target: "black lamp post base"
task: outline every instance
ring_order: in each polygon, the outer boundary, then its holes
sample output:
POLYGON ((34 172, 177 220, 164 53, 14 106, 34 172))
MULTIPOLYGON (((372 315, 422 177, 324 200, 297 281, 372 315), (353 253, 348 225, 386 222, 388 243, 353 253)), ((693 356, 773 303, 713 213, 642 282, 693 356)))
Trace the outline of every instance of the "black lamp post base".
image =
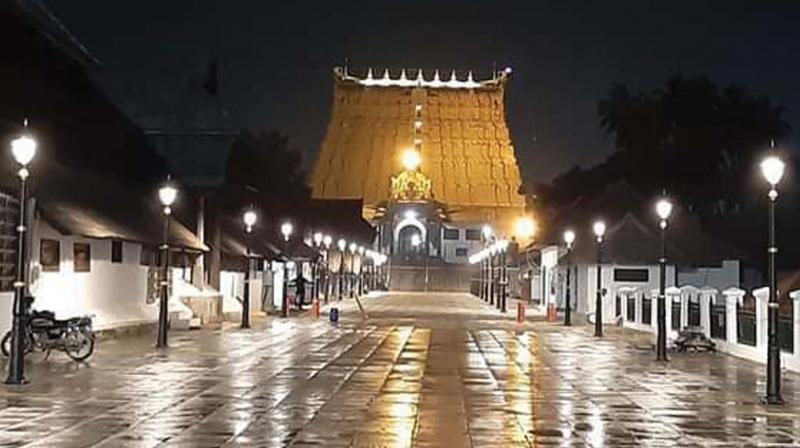
POLYGON ((7 385, 18 386, 22 386, 26 385, 30 383, 27 379, 23 377, 24 378, 18 379, 6 379, 3 383, 7 385))
POLYGON ((773 397, 769 397, 769 396, 761 400, 761 403, 767 405, 784 405, 785 401, 779 396, 773 397))

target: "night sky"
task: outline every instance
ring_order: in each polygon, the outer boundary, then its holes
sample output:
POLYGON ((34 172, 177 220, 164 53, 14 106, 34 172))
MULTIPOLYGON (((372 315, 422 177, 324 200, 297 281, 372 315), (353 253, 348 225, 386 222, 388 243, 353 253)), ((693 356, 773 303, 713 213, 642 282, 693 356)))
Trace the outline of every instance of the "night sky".
POLYGON ((705 75, 716 81, 742 83, 755 93, 767 95, 788 108, 787 116, 794 129, 800 129, 800 2, 734 1, 530 1, 325 1, 274 2, 265 0, 135 0, 44 0, 51 9, 102 64, 103 75, 119 83, 130 83, 145 78, 158 80, 188 72, 201 71, 209 58, 217 57, 221 70, 221 94, 227 109, 245 125, 283 130, 312 161, 326 126, 331 98, 331 68, 348 57, 352 66, 490 71, 494 63, 515 69, 507 94, 507 114, 525 182, 543 182, 574 165, 590 165, 603 159, 612 149, 597 127, 596 104, 615 82, 624 82, 636 89, 655 89, 671 74, 705 75))

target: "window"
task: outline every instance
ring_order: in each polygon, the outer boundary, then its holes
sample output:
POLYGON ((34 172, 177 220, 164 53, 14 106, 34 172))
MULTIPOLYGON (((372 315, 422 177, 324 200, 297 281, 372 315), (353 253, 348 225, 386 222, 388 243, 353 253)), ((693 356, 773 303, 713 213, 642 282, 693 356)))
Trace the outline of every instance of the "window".
POLYGON ((40 263, 44 272, 55 272, 59 271, 60 257, 60 244, 58 240, 42 239, 40 243, 40 263))
POLYGON ((648 282, 649 278, 649 273, 648 269, 614 269, 614 281, 619 282, 648 282))
POLYGON ((111 263, 122 263, 123 259, 123 241, 112 241, 111 250, 111 263))
POLYGON ((86 243, 74 243, 73 249, 74 272, 90 272, 90 261, 91 255, 90 244, 86 243))
POLYGON ((466 229, 466 240, 471 241, 480 241, 481 239, 481 230, 479 229, 466 229))
POLYGON ((443 238, 446 240, 458 240, 460 236, 460 234, 459 229, 444 228, 443 231, 443 238))
POLYGON ((456 249, 455 253, 457 257, 466 257, 468 253, 468 249, 466 248, 456 248, 456 249))

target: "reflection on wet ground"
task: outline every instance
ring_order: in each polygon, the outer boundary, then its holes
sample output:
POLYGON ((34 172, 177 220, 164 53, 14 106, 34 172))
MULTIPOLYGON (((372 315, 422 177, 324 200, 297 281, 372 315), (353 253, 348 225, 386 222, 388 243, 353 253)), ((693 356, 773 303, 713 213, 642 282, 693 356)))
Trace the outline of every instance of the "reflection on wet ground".
POLYGON ((594 339, 589 328, 568 328, 541 322, 520 326, 468 296, 453 294, 391 294, 365 300, 370 319, 362 321, 352 304, 342 303, 343 321, 336 327, 321 319, 270 319, 245 332, 234 327, 219 331, 174 332, 169 350, 156 352, 149 337, 104 341, 89 365, 76 365, 56 355, 46 362, 34 356, 30 373, 31 385, 21 388, 0 388, 0 446, 83 447, 176 447, 355 446, 362 447, 637 446, 797 446, 800 438, 798 375, 784 376, 784 395, 789 405, 769 408, 758 403, 764 388, 763 367, 722 355, 675 355, 669 365, 656 364, 641 335, 609 328, 606 339, 594 339))

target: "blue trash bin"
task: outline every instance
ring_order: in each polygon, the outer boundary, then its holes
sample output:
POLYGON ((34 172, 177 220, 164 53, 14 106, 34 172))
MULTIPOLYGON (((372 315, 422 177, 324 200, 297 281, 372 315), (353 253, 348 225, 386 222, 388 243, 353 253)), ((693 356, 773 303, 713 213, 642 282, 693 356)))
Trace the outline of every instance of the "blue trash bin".
POLYGON ((338 308, 334 307, 330 308, 329 317, 331 323, 335 323, 338 322, 339 318, 339 312, 338 308))

